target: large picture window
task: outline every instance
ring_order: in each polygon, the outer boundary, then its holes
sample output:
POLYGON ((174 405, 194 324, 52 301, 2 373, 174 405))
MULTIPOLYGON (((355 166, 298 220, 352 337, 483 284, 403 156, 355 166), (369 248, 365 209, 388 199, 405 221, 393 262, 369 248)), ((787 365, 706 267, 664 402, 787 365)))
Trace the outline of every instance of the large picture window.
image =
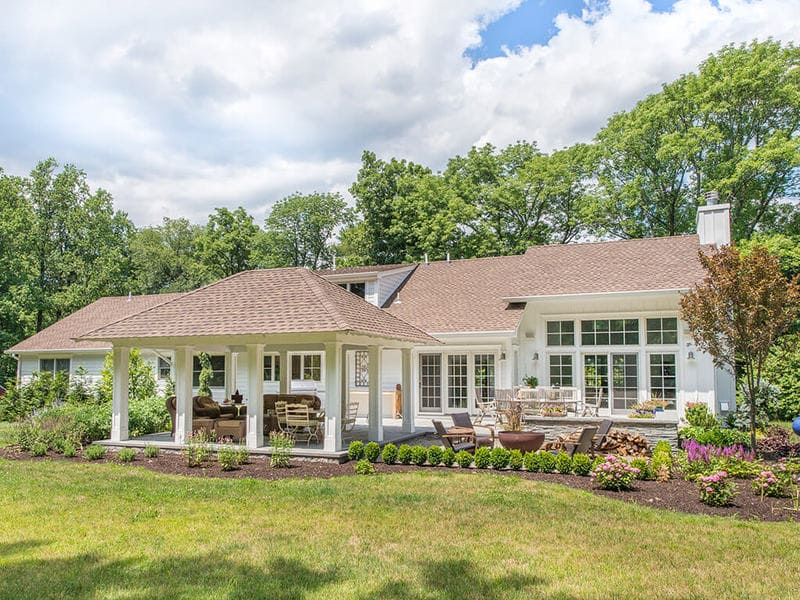
POLYGON ((551 386, 568 387, 573 387, 573 357, 570 355, 550 355, 549 360, 549 380, 551 386))
POLYGON ((69 374, 71 369, 71 360, 68 358, 57 358, 53 359, 39 359, 39 371, 45 371, 54 374, 58 372, 64 372, 69 374))
POLYGON ((264 374, 264 382, 276 382, 280 381, 280 356, 276 354, 266 354, 264 357, 264 364, 263 368, 264 374))
POLYGON ((547 346, 573 346, 575 343, 575 336, 574 321, 547 321, 547 346))
POLYGON ((650 380, 650 392, 652 397, 664 400, 669 403, 665 408, 674 410, 676 397, 677 383, 676 354, 650 354, 649 358, 650 380))
POLYGON ((647 336, 647 344, 678 344, 677 322, 677 318, 673 317, 671 318, 650 318, 646 319, 647 336))
POLYGON ((368 351, 355 351, 354 381, 356 387, 369 387, 369 355, 368 351))
MULTIPOLYGON (((210 355, 209 357, 213 373, 211 378, 210 387, 215 388, 225 388, 225 355, 210 355)), ((193 356, 193 387, 199 387, 200 383, 199 378, 201 369, 200 358, 197 356, 193 356)))
POLYGON ((291 368, 292 380, 296 380, 321 382, 321 354, 296 354, 291 357, 292 370, 291 368))
POLYGON ((602 319, 598 320, 581 320, 581 340, 583 345, 588 346, 615 345, 639 345, 639 337, 638 319, 602 319))

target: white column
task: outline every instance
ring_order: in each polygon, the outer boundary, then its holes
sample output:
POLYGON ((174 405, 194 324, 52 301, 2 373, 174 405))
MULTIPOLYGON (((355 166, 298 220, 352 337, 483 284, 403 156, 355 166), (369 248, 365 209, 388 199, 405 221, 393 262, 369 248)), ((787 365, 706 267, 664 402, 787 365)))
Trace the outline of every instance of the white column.
POLYGON ((383 430, 382 397, 382 346, 372 345, 368 347, 369 356, 368 360, 369 370, 369 410, 368 414, 369 436, 369 441, 383 442, 383 430))
POLYGON ((178 347, 175 351, 175 359, 174 363, 175 379, 176 412, 175 421, 175 443, 182 444, 192 432, 193 409, 192 404, 192 386, 193 352, 191 347, 178 347))
MULTIPOLYGON (((343 369, 342 360, 342 344, 338 342, 325 343, 325 400, 324 404, 325 416, 325 434, 323 447, 325 451, 332 452, 340 450, 342 445, 341 432, 341 417, 342 413, 341 402, 342 374, 343 369)), ((287 368, 287 379, 291 373, 287 368)))
POLYGON ((224 395, 225 399, 230 399, 235 388, 232 387, 234 377, 232 377, 233 365, 232 358, 232 354, 229 350, 224 353, 225 384, 224 395))
POLYGON ((413 395, 412 380, 412 373, 411 348, 404 348, 401 350, 402 376, 402 431, 405 433, 413 433, 415 430, 415 404, 413 395))
POLYGON ((112 351, 113 367, 112 417, 111 440, 117 442, 128 439, 128 418, 129 396, 129 367, 130 353, 129 348, 121 347, 114 347, 112 351))
POLYGON ((263 344, 248 344, 247 350, 248 390, 247 413, 247 447, 253 449, 264 445, 263 419, 263 344))
POLYGON ((279 389, 279 394, 286 394, 290 393, 291 371, 291 366, 288 361, 288 351, 284 349, 279 351, 280 374, 279 389))

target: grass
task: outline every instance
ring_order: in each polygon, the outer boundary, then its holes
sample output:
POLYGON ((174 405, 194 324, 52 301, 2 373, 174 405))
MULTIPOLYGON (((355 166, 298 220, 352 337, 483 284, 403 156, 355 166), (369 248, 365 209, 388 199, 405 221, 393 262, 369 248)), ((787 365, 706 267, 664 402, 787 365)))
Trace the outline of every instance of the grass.
POLYGON ((319 480, 260 481, 166 476, 132 466, 0 460, 0 532, 0 598, 285 598, 408 598, 412 599, 509 598, 717 598, 790 597, 800 572, 799 528, 793 523, 760 523, 666 512, 608 499, 561 486, 484 473, 426 472, 319 480))
POLYGON ((0 447, 11 445, 11 438, 10 440, 11 432, 13 427, 13 423, 4 421, 0 421, 0 447))

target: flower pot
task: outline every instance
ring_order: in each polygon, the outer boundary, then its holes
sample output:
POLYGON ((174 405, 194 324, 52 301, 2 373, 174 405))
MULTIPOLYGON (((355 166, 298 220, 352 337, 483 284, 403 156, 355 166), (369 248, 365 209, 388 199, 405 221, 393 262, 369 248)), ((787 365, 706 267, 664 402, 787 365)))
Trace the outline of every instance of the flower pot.
POLYGON ((539 449, 543 443, 545 438, 545 434, 533 431, 500 431, 498 434, 499 441, 503 447, 509 450, 517 449, 523 453, 535 451, 539 449))
POLYGON ((792 427, 794 432, 799 436, 800 436, 800 415, 793 420, 792 427))

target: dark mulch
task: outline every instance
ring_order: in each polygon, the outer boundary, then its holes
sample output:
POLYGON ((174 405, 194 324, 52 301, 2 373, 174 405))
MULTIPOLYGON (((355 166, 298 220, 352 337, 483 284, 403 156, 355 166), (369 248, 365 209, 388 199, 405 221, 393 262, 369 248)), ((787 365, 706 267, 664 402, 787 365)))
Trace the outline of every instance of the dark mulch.
MULTIPOLYGON (((472 468, 467 470, 454 466, 450 470, 464 472, 477 476, 518 476, 529 480, 560 484, 606 497, 651 507, 693 514, 724 516, 765 521, 800 520, 800 512, 793 511, 791 499, 762 498, 753 493, 750 480, 737 480, 739 492, 730 507, 711 507, 700 502, 696 484, 677 478, 664 483, 652 481, 636 481, 634 489, 627 492, 615 492, 598 489, 591 478, 551 473, 532 473, 525 471, 486 472, 472 468)), ((224 471, 213 461, 202 467, 189 468, 176 452, 162 451, 156 459, 147 459, 140 451, 132 465, 141 466, 158 473, 199 477, 276 479, 293 478, 328 478, 354 475, 354 462, 341 464, 322 460, 292 460, 290 468, 272 468, 268 457, 256 455, 250 457, 250 462, 233 471, 224 471)), ((54 460, 74 462, 90 462, 80 457, 68 458, 52 453, 45 457, 34 457, 13 447, 0 448, 0 458, 11 460, 54 460)), ((443 470, 444 467, 420 467, 377 463, 377 473, 387 474, 423 470, 443 470)), ((92 462, 119 463, 115 451, 109 451, 104 459, 92 462)))

